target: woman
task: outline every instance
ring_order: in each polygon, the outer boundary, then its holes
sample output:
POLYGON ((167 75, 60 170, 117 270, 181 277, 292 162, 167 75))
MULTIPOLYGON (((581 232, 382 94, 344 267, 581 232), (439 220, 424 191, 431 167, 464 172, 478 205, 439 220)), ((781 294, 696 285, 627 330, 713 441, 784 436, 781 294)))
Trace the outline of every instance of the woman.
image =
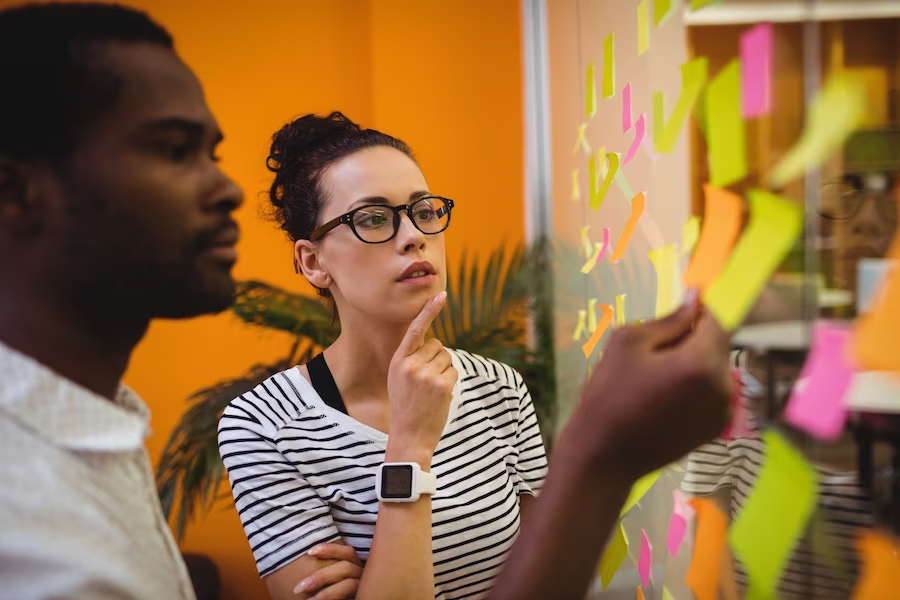
POLYGON ((323 118, 308 114, 286 125, 274 135, 268 165, 276 175, 269 194, 277 219, 294 242, 295 262, 307 279, 334 307, 342 332, 335 342, 309 364, 288 369, 232 401, 221 418, 218 443, 230 478, 235 500, 261 575, 275 598, 292 596, 295 586, 307 592, 321 588, 324 580, 329 594, 353 594, 352 554, 334 565, 309 553, 327 543, 338 541, 350 546, 366 564, 358 595, 368 597, 376 591, 379 598, 437 598, 485 597, 519 529, 520 515, 545 480, 546 459, 530 395, 518 373, 503 364, 424 340, 433 317, 440 311, 446 293, 445 229, 449 226, 453 201, 432 194, 411 150, 404 142, 374 130, 363 130, 338 112, 323 118), (418 500, 405 502, 378 501, 394 492, 411 501, 412 484, 400 467, 385 466, 384 486, 376 490, 376 474, 382 464, 413 463, 408 469, 423 480, 436 476, 435 494, 422 493, 418 500))

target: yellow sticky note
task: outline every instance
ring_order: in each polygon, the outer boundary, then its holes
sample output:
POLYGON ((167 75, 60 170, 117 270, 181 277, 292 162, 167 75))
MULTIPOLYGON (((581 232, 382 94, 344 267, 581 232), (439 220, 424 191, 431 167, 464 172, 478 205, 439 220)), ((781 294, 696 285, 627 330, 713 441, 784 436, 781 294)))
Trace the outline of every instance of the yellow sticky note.
POLYGON ((704 292, 703 301, 725 329, 732 330, 740 325, 768 278, 788 254, 802 230, 803 214, 800 206, 773 194, 759 190, 749 190, 750 222, 743 235, 736 245, 731 257, 720 275, 704 292))
POLYGON ((577 153, 579 147, 583 148, 586 153, 590 154, 591 150, 590 146, 587 141, 586 132, 589 123, 582 123, 578 125, 578 132, 577 136, 576 143, 573 149, 573 155, 577 153))
POLYGON ((663 590, 662 596, 662 600, 674 600, 674 598, 666 587, 664 587, 663 590))
POLYGON ((589 274, 593 269, 596 265, 603 247, 600 243, 595 243, 593 252, 582 267, 581 272, 584 274, 589 274))
POLYGON ((616 303, 615 307, 616 317, 616 325, 619 326, 626 324, 625 302, 626 294, 620 294, 616 296, 616 303))
POLYGON ((582 309, 578 311, 578 318, 576 328, 573 334, 573 341, 579 341, 583 335, 585 329, 586 323, 586 311, 582 309))
POLYGON ((572 174, 572 187, 571 198, 574 202, 580 200, 580 188, 578 179, 579 173, 579 169, 573 169, 572 174))
POLYGON ((638 38, 638 56, 643 55, 649 48, 649 33, 648 6, 647 4, 648 0, 642 0, 637 8, 638 38))
POLYGON ((851 133, 857 129, 863 120, 866 103, 865 86, 860 80, 848 75, 833 75, 823 89, 811 104, 802 134, 795 146, 791 148, 771 174, 770 183, 775 187, 780 187, 803 174, 806 168, 818 166, 832 153, 842 146, 851 133))
POLYGON ((671 115, 666 120, 664 112, 664 97, 662 92, 653 92, 653 138, 656 151, 660 153, 672 153, 678 136, 687 118, 701 94, 707 81, 708 73, 708 60, 704 57, 697 57, 681 66, 682 90, 671 115))
POLYGON ((695 11, 707 6, 721 2, 721 0, 691 0, 691 10, 695 11))
POLYGON ((580 228, 580 237, 582 248, 582 252, 584 253, 585 257, 589 257, 593 252, 593 244, 589 236, 588 231, 591 226, 587 225, 580 228))
POLYGON ((626 557, 628 553, 628 539, 621 522, 618 522, 613 537, 602 556, 599 567, 599 573, 601 578, 602 588, 605 590, 626 557))
POLYGON ((585 112, 585 116, 589 118, 593 117, 596 111, 596 95, 594 69, 594 63, 590 62, 587 68, 586 79, 586 89, 585 112))
POLYGON ((742 199, 734 193, 704 184, 705 203, 703 224, 696 250, 684 276, 684 281, 687 286, 705 290, 717 278, 728 261, 729 255, 740 231, 743 203, 742 199))
POLYGON ((860 535, 856 543, 862 562, 861 576, 858 581, 852 597, 853 600, 890 600, 896 597, 896 591, 897 575, 900 570, 900 545, 897 540, 882 532, 866 531, 860 535))
MULTIPOLYGON (((853 339, 853 352, 859 366, 865 370, 900 371, 900 308, 900 268, 894 268, 884 280, 878 292, 877 300, 873 305, 872 311, 858 319, 853 339)), ((888 258, 900 261, 900 235, 896 235, 888 258)))
POLYGON ((771 429, 762 433, 766 448, 766 455, 757 480, 732 526, 729 535, 730 544, 747 571, 751 593, 748 597, 774 597, 786 562, 804 531, 815 507, 817 495, 817 473, 798 451, 771 429))
POLYGON ((741 83, 741 62, 735 58, 709 83, 706 93, 706 109, 708 152, 710 172, 710 182, 713 186, 724 188, 745 178, 747 174, 747 158, 745 126, 742 116, 741 83))
POLYGON ((682 255, 689 255, 693 250, 699 240, 700 232, 700 218, 697 216, 691 216, 682 228, 682 246, 681 251, 682 255))
POLYGON ((716 600, 720 574, 721 557, 726 541, 727 519, 717 507, 714 501, 704 498, 694 498, 689 501, 689 505, 694 509, 697 521, 697 527, 691 564, 685 578, 685 582, 694 593, 696 600, 716 600))
POLYGON ((677 257, 677 244, 670 244, 661 248, 652 250, 647 254, 655 268, 657 279, 656 309, 655 316, 660 318, 673 312, 675 308, 675 280, 674 276, 677 257))
POLYGON ((588 332, 594 332, 597 327, 596 312, 596 308, 597 298, 591 298, 588 302, 588 332))
POLYGON ((604 69, 602 91, 602 96, 604 99, 613 97, 615 92, 615 72, 614 49, 614 36, 611 32, 604 41, 604 69))
POLYGON ((603 155, 598 152, 595 158, 589 159, 589 189, 590 199, 589 203, 592 210, 598 210, 602 204, 605 198, 611 184, 619 169, 619 156, 614 153, 607 153, 605 156, 609 162, 609 166, 606 174, 603 178, 602 184, 598 185, 599 173, 601 170, 598 166, 603 159, 603 155))
POLYGON ((671 11, 672 5, 672 0, 654 0, 654 25, 659 26, 663 21, 667 19, 671 11))
POLYGON ((662 473, 662 468, 640 478, 633 486, 619 514, 623 516, 636 505, 647 493, 656 481, 658 480, 662 473))

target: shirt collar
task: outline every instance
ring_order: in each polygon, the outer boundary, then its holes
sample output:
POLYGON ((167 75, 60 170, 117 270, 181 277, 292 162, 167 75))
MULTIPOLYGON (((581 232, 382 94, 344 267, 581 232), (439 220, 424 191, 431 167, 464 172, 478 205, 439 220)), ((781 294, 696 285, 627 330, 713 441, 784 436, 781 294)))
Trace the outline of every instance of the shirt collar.
POLYGON ((129 388, 123 384, 119 387, 114 402, 102 397, 67 379, 40 363, 0 342, 0 412, 6 414, 55 444, 73 450, 108 452, 133 450, 142 447, 144 439, 149 435, 149 411, 145 403, 129 388))

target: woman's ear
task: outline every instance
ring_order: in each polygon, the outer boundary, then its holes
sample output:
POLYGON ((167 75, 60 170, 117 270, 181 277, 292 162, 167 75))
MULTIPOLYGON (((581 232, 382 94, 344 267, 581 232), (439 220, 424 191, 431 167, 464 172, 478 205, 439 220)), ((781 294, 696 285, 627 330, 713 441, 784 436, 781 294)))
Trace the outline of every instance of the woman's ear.
POLYGON ((333 281, 327 270, 319 258, 319 248, 317 244, 308 240, 297 240, 295 243, 294 252, 295 262, 310 284, 319 289, 328 289, 332 285, 333 281))

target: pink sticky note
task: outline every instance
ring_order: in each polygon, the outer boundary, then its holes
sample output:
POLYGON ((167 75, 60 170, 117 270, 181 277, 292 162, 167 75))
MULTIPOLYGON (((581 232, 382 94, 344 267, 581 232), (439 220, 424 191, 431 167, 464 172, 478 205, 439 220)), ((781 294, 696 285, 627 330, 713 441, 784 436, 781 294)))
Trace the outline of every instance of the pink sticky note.
POLYGON ((624 87, 622 98, 623 103, 622 122, 623 132, 628 132, 632 127, 632 113, 631 104, 630 83, 624 87))
POLYGON ((639 573, 644 587, 647 587, 650 578, 651 566, 651 546, 644 531, 642 530, 641 535, 642 539, 641 544, 641 548, 638 567, 639 573))
POLYGON ((748 430, 748 422, 749 416, 743 405, 742 398, 742 383, 740 371, 733 368, 730 372, 732 383, 732 420, 720 436, 724 441, 729 441, 737 437, 746 437, 748 430))
POLYGON ((829 441, 837 439, 843 431, 847 416, 847 410, 842 401, 849 387, 854 370, 849 358, 850 329, 844 324, 823 321, 815 324, 812 349, 801 372, 785 411, 786 421, 820 439, 829 441))
POLYGON ((686 519, 682 516, 677 514, 673 514, 669 527, 667 538, 667 544, 669 551, 672 556, 676 555, 684 537, 686 531, 687 525, 686 519))
POLYGON ((645 118, 642 113, 634 125, 635 133, 635 137, 626 155, 623 160, 623 165, 631 161, 639 148, 643 139, 645 131, 645 118))
POLYGON ((740 42, 741 64, 742 113, 745 118, 754 117, 769 113, 771 109, 771 87, 773 60, 773 29, 771 23, 762 23, 741 35, 740 42))
POLYGON ((595 264, 599 264, 605 256, 610 246, 610 230, 607 226, 606 228, 604 228, 602 233, 603 241, 601 249, 599 253, 595 264))

